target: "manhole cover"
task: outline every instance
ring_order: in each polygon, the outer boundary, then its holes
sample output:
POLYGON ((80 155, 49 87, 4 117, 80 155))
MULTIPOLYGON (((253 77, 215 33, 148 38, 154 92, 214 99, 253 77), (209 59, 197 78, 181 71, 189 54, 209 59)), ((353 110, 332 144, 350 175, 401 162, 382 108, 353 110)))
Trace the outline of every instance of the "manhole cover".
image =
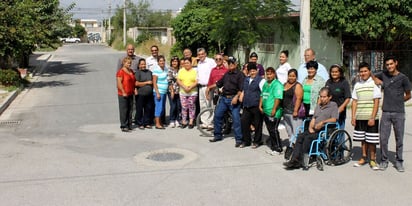
POLYGON ((184 158, 184 155, 178 153, 170 152, 164 152, 162 153, 156 153, 149 155, 146 159, 157 161, 165 162, 179 160, 184 158))
POLYGON ((159 166, 163 167, 165 166, 169 167, 180 166, 188 164, 190 162, 194 161, 198 156, 197 154, 191 151, 185 149, 175 148, 165 148, 163 149, 162 149, 140 153, 134 156, 134 159, 138 165, 159 166))

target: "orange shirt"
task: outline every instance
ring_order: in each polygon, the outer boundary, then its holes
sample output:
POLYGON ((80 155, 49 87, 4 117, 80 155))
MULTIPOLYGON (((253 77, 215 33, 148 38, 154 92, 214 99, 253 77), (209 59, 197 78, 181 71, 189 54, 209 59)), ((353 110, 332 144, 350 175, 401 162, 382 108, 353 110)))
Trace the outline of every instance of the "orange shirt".
MULTIPOLYGON (((135 83, 136 79, 133 71, 132 70, 130 74, 126 73, 123 69, 121 69, 117 71, 116 77, 121 77, 122 79, 122 84, 125 91, 128 96, 131 95, 133 95, 135 86, 135 83)), ((123 95, 121 90, 119 88, 118 90, 118 95, 122 96, 123 95)))

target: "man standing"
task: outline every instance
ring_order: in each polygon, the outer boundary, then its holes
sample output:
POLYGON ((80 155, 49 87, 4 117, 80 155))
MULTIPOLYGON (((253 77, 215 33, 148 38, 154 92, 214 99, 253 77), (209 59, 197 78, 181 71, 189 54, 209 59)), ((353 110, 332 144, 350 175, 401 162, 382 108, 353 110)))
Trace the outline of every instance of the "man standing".
POLYGON ((147 69, 153 72, 153 70, 157 64, 157 60, 159 52, 158 46, 156 45, 152 45, 150 49, 151 49, 151 53, 152 55, 146 58, 147 69))
MULTIPOLYGON (((220 54, 216 54, 215 57, 216 67, 213 68, 210 74, 210 75, 206 90, 206 94, 205 94, 208 101, 210 101, 210 98, 214 98, 215 91, 216 86, 216 82, 220 80, 228 70, 223 64, 223 56, 220 54)), ((213 127, 213 125, 209 124, 211 125, 202 124, 201 127, 204 128, 212 129, 213 127)), ((211 116, 209 121, 210 123, 213 118, 213 116, 211 116)))
MULTIPOLYGON (((310 61, 315 61, 316 55, 314 50, 310 48, 309 48, 305 50, 304 57, 305 63, 303 63, 299 66, 298 73, 298 82, 302 83, 305 78, 306 78, 308 74, 307 73, 306 63, 310 61)), ((318 67, 317 74, 323 78, 326 82, 329 78, 329 74, 325 67, 321 64, 318 61, 318 67)))
POLYGON ((389 56, 384 59, 385 63, 386 71, 383 72, 376 75, 374 79, 376 83, 382 85, 382 89, 384 90, 384 95, 382 109, 382 115, 380 123, 381 164, 379 165, 381 170, 385 170, 388 166, 388 144, 392 124, 394 129, 396 144, 396 159, 395 168, 400 172, 404 172, 403 161, 403 142, 405 123, 405 106, 404 102, 409 100, 411 97, 411 84, 407 76, 402 73, 398 70, 398 59, 394 56, 389 56))
POLYGON ((131 69, 136 73, 138 70, 138 66, 139 58, 134 54, 135 50, 135 48, 132 44, 128 44, 126 47, 126 55, 120 58, 119 58, 117 66, 116 71, 122 68, 123 66, 122 62, 124 58, 128 56, 129 57, 132 59, 131 69))
MULTIPOLYGON (((198 57, 199 59, 197 67, 198 82, 199 88, 199 104, 200 108, 199 109, 201 110, 205 108, 211 107, 211 99, 210 97, 206 97, 206 91, 209 80, 210 75, 212 68, 216 67, 216 62, 212 59, 207 57, 207 54, 205 49, 200 47, 197 51, 198 57)), ((208 115, 206 114, 200 117, 203 123, 207 126, 211 126, 212 124, 211 119, 207 119, 208 115)))
POLYGON ((196 58, 192 56, 192 51, 188 48, 187 48, 183 50, 183 54, 184 58, 190 58, 192 63, 192 67, 197 67, 197 60, 196 58))
MULTIPOLYGON (((249 62, 247 63, 255 63, 257 67, 258 71, 258 75, 262 77, 263 79, 265 76, 265 71, 264 67, 260 64, 257 63, 258 59, 258 56, 256 52, 252 52, 249 57, 249 62)), ((249 64, 245 64, 243 67, 244 74, 245 73, 247 73, 247 65, 249 64)))
POLYGON ((233 57, 229 57, 228 64, 229 62, 229 71, 215 84, 219 88, 223 87, 223 91, 221 95, 220 99, 216 107, 214 118, 214 138, 209 140, 211 142, 215 142, 223 140, 222 131, 222 122, 224 114, 227 110, 230 110, 232 115, 235 138, 236 143, 234 147, 239 147, 242 143, 242 136, 240 114, 240 105, 239 98, 243 88, 244 74, 237 69, 237 60, 233 57))

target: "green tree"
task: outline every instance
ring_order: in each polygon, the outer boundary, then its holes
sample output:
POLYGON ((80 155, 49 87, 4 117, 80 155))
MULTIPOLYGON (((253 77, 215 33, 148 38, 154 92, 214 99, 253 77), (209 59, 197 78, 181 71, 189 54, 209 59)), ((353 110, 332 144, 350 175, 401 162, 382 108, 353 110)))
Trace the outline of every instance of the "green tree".
POLYGON ((0 1, 0 20, 2 23, 0 26, 0 68, 10 68, 13 62, 17 61, 21 67, 27 67, 29 55, 33 52, 38 45, 46 45, 51 46, 58 41, 57 37, 64 29, 63 25, 67 24, 68 15, 66 10, 59 8, 59 0, 41 0, 35 1, 16 0, 12 1, 0 1))
POLYGON ((171 22, 176 40, 186 47, 193 47, 199 45, 209 45, 209 50, 213 49, 217 51, 226 48, 231 48, 241 46, 246 49, 246 54, 248 54, 251 48, 260 39, 272 34, 273 32, 271 25, 262 19, 270 19, 272 23, 277 23, 276 18, 283 16, 289 12, 289 8, 291 4, 289 0, 220 0, 216 1, 210 0, 189 0, 179 16, 178 16, 171 22))
POLYGON ((412 33, 412 5, 412 1, 408 0, 348 0, 344 1, 326 0, 316 0, 311 3, 312 24, 316 28, 326 30, 331 36, 348 35, 361 39, 366 43, 373 41, 384 41, 388 43, 386 49, 394 48, 398 45, 410 40, 412 33))

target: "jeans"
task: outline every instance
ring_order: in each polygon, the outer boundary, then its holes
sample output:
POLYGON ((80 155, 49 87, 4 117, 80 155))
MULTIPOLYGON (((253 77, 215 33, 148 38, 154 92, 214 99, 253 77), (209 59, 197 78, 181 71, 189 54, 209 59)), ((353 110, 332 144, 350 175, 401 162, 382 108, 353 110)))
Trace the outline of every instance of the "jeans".
POLYGON ((118 94, 119 110, 120 124, 120 128, 131 128, 132 114, 133 96, 134 95, 126 96, 128 97, 119 96, 118 94))
POLYGON ((291 146, 295 143, 297 136, 296 132, 297 132, 299 126, 301 126, 303 121, 302 120, 301 118, 295 118, 294 119, 293 114, 289 114, 285 113, 283 115, 283 119, 285 124, 286 130, 289 137, 289 146, 291 146))
POLYGON ((180 118, 181 111, 181 104, 179 94, 174 94, 174 98, 172 100, 170 92, 169 94, 168 92, 168 97, 170 105, 169 121, 174 123, 174 121, 178 120, 180 123, 181 117, 180 118))
POLYGON ((166 98, 166 94, 160 94, 160 99, 157 99, 156 94, 155 92, 153 95, 154 96, 155 108, 154 116, 157 117, 161 117, 165 115, 165 108, 166 98))
POLYGON ((380 139, 381 161, 384 162, 388 161, 388 144, 391 131, 391 125, 393 125, 393 129, 395 134, 396 148, 396 161, 401 162, 403 162, 403 140, 404 136, 405 118, 405 113, 389 112, 382 112, 382 114, 380 124, 380 139))
POLYGON ((240 104, 233 105, 231 104, 232 98, 228 98, 224 96, 221 96, 215 110, 214 121, 214 138, 217 139, 221 139, 223 138, 222 133, 222 123, 224 115, 227 110, 230 110, 232 114, 233 123, 233 127, 235 136, 236 143, 242 143, 242 134, 240 116, 240 104))

